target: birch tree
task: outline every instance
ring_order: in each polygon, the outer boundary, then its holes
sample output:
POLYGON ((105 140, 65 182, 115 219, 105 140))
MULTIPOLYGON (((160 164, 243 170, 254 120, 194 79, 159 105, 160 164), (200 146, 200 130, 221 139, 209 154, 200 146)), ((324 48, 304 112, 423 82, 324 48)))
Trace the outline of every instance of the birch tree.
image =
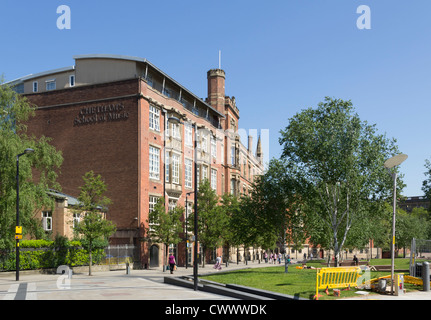
MULTIPOLYGON (((317 216, 324 230, 330 230, 331 234, 330 249, 334 249, 334 255, 337 260, 351 228, 356 224, 366 221, 365 217, 378 214, 383 208, 383 202, 391 196, 392 188, 391 177, 383 166, 385 160, 398 153, 395 139, 389 139, 383 134, 377 133, 376 125, 369 125, 366 121, 362 121, 354 111, 351 101, 345 101, 326 97, 324 102, 319 103, 316 109, 310 108, 303 110, 290 119, 288 126, 282 131, 279 141, 283 148, 281 159, 286 160, 286 165, 295 178, 295 191, 297 196, 303 204, 303 210, 310 216, 317 216)), ((403 182, 398 181, 400 188, 403 182)))

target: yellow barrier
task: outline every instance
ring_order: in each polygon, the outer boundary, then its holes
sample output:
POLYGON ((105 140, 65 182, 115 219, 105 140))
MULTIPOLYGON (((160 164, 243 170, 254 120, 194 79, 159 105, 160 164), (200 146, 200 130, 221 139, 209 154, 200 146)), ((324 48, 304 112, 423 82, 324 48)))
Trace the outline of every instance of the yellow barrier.
POLYGON ((329 289, 349 287, 351 286, 356 287, 358 278, 360 277, 361 270, 360 267, 335 267, 331 268, 322 268, 317 270, 316 281, 316 295, 315 297, 317 301, 319 296, 318 291, 320 289, 329 289))
MULTIPOLYGON (((422 286, 423 284, 423 280, 420 278, 404 275, 404 283, 408 283, 413 284, 418 286, 422 286)), ((364 283, 366 285, 368 285, 376 283, 381 279, 391 279, 391 275, 386 275, 388 276, 384 276, 377 278, 376 278, 369 280, 364 283)))

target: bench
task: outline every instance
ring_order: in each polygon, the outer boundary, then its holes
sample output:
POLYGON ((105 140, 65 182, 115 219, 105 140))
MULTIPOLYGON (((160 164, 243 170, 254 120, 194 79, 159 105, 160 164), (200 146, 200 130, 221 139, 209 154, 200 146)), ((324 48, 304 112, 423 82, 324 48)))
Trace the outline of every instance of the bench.
MULTIPOLYGON (((373 271, 391 272, 391 265, 372 265, 371 267, 370 265, 370 270, 373 271)), ((399 272, 397 273, 404 272, 409 272, 409 270, 407 269, 395 269, 394 272, 399 272)))
MULTIPOLYGON (((339 266, 354 266, 367 265, 370 263, 367 261, 358 261, 358 264, 354 264, 356 263, 352 260, 345 260, 341 262, 340 261, 339 266)), ((333 261, 332 260, 329 264, 330 267, 334 267, 335 266, 335 262, 333 261)), ((323 262, 322 265, 328 265, 328 263, 327 262, 323 262)))

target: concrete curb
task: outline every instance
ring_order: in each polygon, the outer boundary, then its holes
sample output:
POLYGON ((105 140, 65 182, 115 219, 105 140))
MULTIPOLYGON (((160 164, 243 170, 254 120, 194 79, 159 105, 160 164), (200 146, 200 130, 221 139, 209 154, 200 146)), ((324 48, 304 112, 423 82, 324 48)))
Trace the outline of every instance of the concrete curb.
POLYGON ((309 301, 309 299, 303 298, 296 296, 288 295, 270 291, 259 289, 249 287, 240 285, 232 284, 226 284, 226 288, 233 289, 239 291, 243 291, 248 293, 255 294, 272 299, 279 300, 300 300, 309 301))
MULTIPOLYGON (((198 290, 215 294, 222 295, 242 300, 301 300, 308 301, 308 299, 278 293, 239 285, 229 284, 223 284, 212 281, 199 279, 198 290)), ((164 277, 164 283, 185 287, 190 289, 194 289, 193 277, 164 277)))

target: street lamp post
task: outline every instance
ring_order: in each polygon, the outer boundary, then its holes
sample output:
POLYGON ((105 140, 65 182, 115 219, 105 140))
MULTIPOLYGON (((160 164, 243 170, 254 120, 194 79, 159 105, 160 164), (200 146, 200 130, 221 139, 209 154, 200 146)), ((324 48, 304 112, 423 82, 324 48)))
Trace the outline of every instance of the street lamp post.
MULTIPOLYGON (((394 294, 394 268, 395 246, 395 235, 396 213, 396 183, 397 175, 396 171, 392 174, 393 180, 393 206, 392 229, 392 233, 391 256, 391 293, 394 294)), ((408 156, 404 154, 399 154, 385 161, 384 166, 388 170, 394 167, 399 165, 406 160, 408 156)))
POLYGON ((187 223, 188 213, 188 196, 195 192, 193 191, 191 192, 186 193, 186 198, 185 221, 185 237, 186 241, 185 250, 185 267, 187 270, 188 266, 188 227, 187 223))
MULTIPOLYGON (((198 259, 197 261, 198 249, 197 247, 198 243, 198 229, 197 222, 198 224, 197 207, 197 184, 198 180, 197 173, 197 130, 198 128, 196 123, 192 124, 192 126, 194 129, 194 168, 194 175, 195 179, 194 190, 194 257, 193 268, 194 286, 194 290, 197 291, 198 287, 198 259)), ((175 123, 181 123, 180 119, 173 117, 169 117, 167 121, 171 121, 175 123)))
POLYGON ((198 223, 197 200, 197 191, 198 193, 197 186, 198 182, 197 169, 197 126, 198 125, 194 124, 194 147, 194 178, 195 182, 194 187, 194 256, 193 269, 194 287, 194 291, 198 291, 198 259, 197 261, 198 249, 197 247, 198 243, 198 223))
MULTIPOLYGON (((17 234, 18 227, 20 227, 19 214, 19 158, 24 155, 27 154, 33 153, 35 151, 32 149, 28 148, 22 153, 17 155, 16 160, 16 165, 17 169, 16 176, 16 194, 17 192, 16 201, 16 234, 17 234)), ((19 260, 20 256, 19 249, 19 237, 16 235, 16 281, 19 281, 19 266, 20 262, 19 260)))

